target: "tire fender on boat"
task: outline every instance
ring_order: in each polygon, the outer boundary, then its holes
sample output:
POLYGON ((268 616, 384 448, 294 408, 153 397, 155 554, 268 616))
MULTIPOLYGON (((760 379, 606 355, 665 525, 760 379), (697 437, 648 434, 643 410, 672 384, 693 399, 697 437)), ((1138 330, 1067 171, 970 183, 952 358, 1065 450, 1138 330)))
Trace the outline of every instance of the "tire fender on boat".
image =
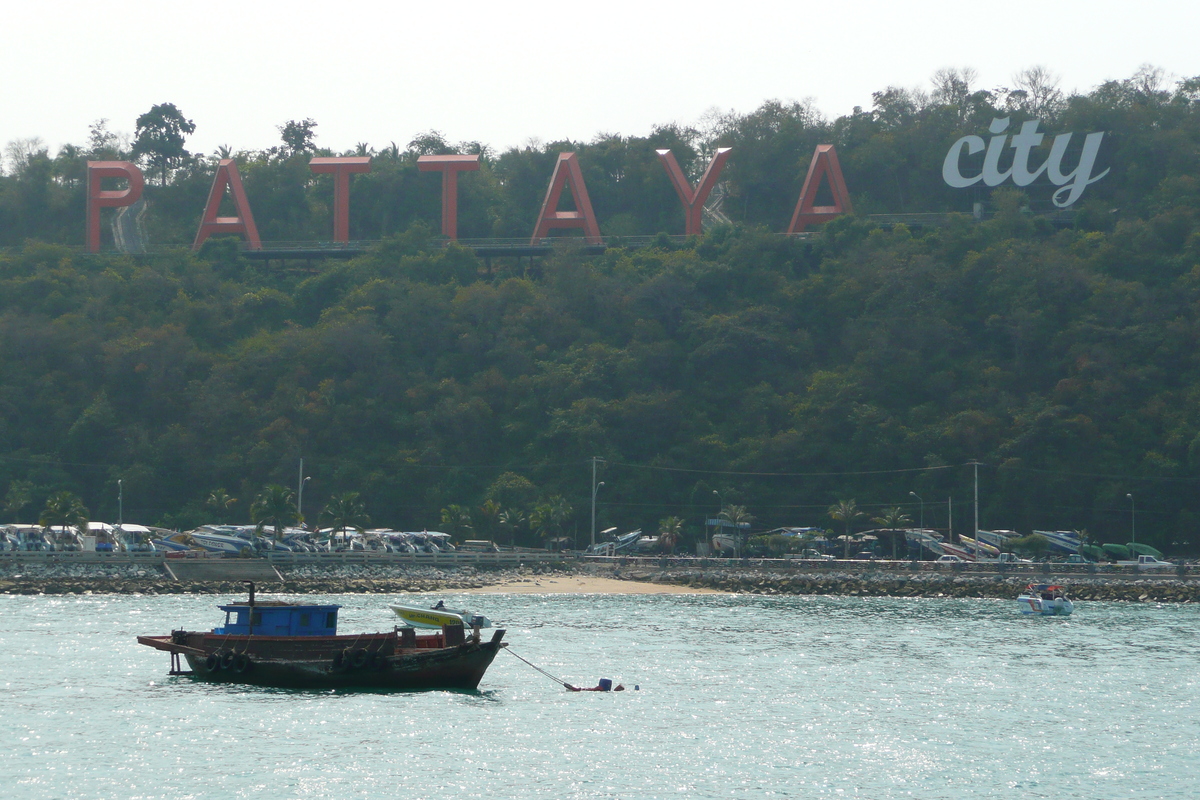
POLYGON ((369 654, 367 650, 361 648, 354 651, 352 659, 352 665, 356 668, 361 668, 366 666, 369 660, 369 654))
POLYGON ((210 653, 206 658, 204 664, 206 671, 213 672, 219 668, 220 660, 215 653, 210 653))
POLYGON ((231 651, 225 651, 220 657, 220 669, 227 670, 231 669, 235 661, 235 654, 231 651))
POLYGON ((247 654, 242 653, 235 656, 233 663, 233 670, 237 673, 241 674, 250 671, 254 665, 252 661, 247 654))

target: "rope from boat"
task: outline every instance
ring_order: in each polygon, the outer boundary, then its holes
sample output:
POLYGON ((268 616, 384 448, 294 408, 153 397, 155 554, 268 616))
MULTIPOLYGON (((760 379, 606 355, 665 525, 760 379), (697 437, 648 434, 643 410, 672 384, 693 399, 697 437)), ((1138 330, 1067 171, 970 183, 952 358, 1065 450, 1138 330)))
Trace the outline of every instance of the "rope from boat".
POLYGON ((538 672, 565 687, 570 688, 569 684, 530 662, 522 657, 518 655, 509 648, 503 648, 509 653, 538 672))

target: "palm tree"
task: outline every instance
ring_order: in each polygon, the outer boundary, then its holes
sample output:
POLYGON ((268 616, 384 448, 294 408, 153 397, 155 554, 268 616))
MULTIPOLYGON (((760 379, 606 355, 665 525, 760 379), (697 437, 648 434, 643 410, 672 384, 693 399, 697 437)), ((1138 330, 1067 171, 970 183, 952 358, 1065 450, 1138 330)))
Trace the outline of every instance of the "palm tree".
POLYGON ((674 516, 670 516, 659 520, 659 541, 660 547, 672 554, 681 537, 683 522, 681 518, 674 516))
POLYGON ((880 525, 887 529, 890 535, 892 547, 892 559, 896 561, 897 555, 897 531, 912 524, 912 519, 897 506, 885 510, 881 516, 872 518, 872 522, 880 525))
POLYGON ((481 522, 487 536, 494 539, 495 535, 495 530, 501 510, 501 506, 499 502, 494 499, 488 499, 478 508, 481 515, 481 522))
POLYGON ((549 504, 545 502, 541 502, 534 506, 529 515, 528 523, 531 529, 537 533, 539 537, 546 538, 551 531, 550 522, 551 517, 549 504))
POLYGON ((562 527, 565 522, 573 513, 573 508, 565 498, 560 495, 554 495, 549 499, 551 522, 561 537, 562 531, 562 527))
POLYGON ((526 524, 527 520, 525 514, 518 509, 506 509, 498 514, 498 521, 501 526, 509 530, 510 534, 510 545, 515 547, 516 530, 526 524))
POLYGON ((335 538, 338 533, 344 533, 347 528, 353 528, 360 534, 365 532, 364 526, 370 523, 370 519, 365 512, 365 505, 360 501, 360 492, 346 492, 330 498, 318 516, 318 520, 323 518, 330 523, 333 529, 330 535, 331 540, 335 538))
POLYGON ((80 531, 86 533, 88 526, 89 511, 82 503, 80 498, 68 491, 60 491, 47 497, 46 504, 38 520, 39 525, 48 528, 59 526, 65 531, 69 527, 74 527, 80 531))
POLYGON ((573 511, 571 505, 560 495, 552 495, 534 508, 529 517, 530 526, 535 529, 543 539, 549 538, 551 534, 558 533, 557 538, 561 538, 563 524, 573 511))
POLYGON ((726 505, 718 515, 719 519, 732 523, 734 529, 737 555, 740 556, 743 548, 743 527, 748 528, 755 518, 753 515, 749 514, 745 506, 739 505, 726 505))
POLYGON ((30 481, 16 480, 11 482, 4 499, 4 512, 15 521, 20 522, 19 512, 31 502, 32 498, 33 485, 30 481))
POLYGON ((457 539, 461 536, 469 535, 473 528, 471 516, 468 509, 455 503, 441 510, 441 524, 451 536, 457 539))
POLYGON ((844 557, 849 559, 850 530, 852 523, 856 520, 866 515, 858 509, 855 500, 840 500, 835 504, 829 507, 827 513, 833 520, 845 522, 844 557))
POLYGON ((255 499, 250 508, 251 521, 256 523, 256 534, 261 535, 267 523, 272 524, 275 540, 281 540, 283 527, 304 521, 295 504, 295 493, 283 485, 273 484, 267 486, 255 499))
POLYGON ((205 500, 205 505, 216 513, 219 522, 225 522, 227 518, 227 513, 230 507, 237 502, 237 498, 229 495, 223 486, 213 490, 205 500))

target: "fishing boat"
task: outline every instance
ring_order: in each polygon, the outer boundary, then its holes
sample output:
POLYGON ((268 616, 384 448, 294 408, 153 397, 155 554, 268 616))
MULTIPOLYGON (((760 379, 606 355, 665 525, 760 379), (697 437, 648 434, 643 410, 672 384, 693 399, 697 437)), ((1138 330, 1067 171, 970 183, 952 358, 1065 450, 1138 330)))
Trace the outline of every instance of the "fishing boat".
POLYGON ((467 628, 491 628, 494 624, 486 617, 466 610, 446 608, 440 603, 431 608, 401 605, 389 606, 408 626, 426 629, 439 629, 446 625, 462 625, 467 628))
POLYGON ((1030 584, 1022 592, 1017 599, 1019 609, 1022 614, 1046 616, 1069 616, 1073 611, 1073 604, 1061 586, 1045 584, 1030 584))
POLYGON ((301 688, 441 689, 476 689, 503 644, 504 629, 496 630, 489 641, 482 641, 477 630, 467 633, 461 622, 444 625, 439 632, 419 635, 414 627, 398 627, 389 632, 340 635, 336 632, 339 606, 256 599, 252 583, 247 601, 218 606, 225 614, 225 624, 210 631, 173 630, 168 636, 137 636, 138 643, 171 654, 171 675, 188 675, 204 681, 301 688), (191 672, 181 669, 181 657, 186 660, 191 672))

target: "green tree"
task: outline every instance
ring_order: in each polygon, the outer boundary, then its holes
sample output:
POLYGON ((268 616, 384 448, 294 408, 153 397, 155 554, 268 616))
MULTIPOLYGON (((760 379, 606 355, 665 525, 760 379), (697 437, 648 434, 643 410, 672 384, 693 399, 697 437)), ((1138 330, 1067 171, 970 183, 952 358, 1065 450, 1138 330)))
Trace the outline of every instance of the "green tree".
POLYGON ((195 125, 193 121, 186 119, 173 103, 158 104, 137 118, 132 154, 145 160, 151 169, 159 173, 161 185, 166 185, 169 173, 176 166, 188 158, 190 154, 184 147, 186 136, 195 132, 195 125))
POLYGON ((841 500, 828 508, 827 515, 836 521, 842 521, 845 527, 844 544, 844 557, 848 559, 852 526, 853 522, 865 516, 863 512, 858 509, 855 500, 841 500))
POLYGON ((290 156, 311 151, 314 149, 315 130, 317 123, 309 117, 301 121, 291 120, 278 128, 282 139, 285 156, 290 156))
POLYGON ((754 521, 755 517, 747 511, 746 506, 730 504, 724 507, 717 517, 732 524, 736 545, 736 554, 740 556, 745 545, 745 540, 748 534, 750 524, 754 521))
POLYGON ((461 539, 469 537, 473 529, 473 524, 470 512, 466 507, 456 504, 451 504, 441 510, 440 521, 443 528, 457 541, 461 543, 461 539))
POLYGON ((331 497, 317 518, 322 519, 330 524, 333 529, 330 534, 331 541, 340 533, 344 535, 346 529, 353 528, 360 534, 364 533, 365 525, 370 524, 370 519, 365 510, 365 506, 360 497, 360 493, 356 491, 350 491, 331 497))
POLYGON ((6 514, 12 517, 13 521, 20 522, 20 513, 32 500, 33 485, 30 481, 16 480, 10 483, 4 499, 4 509, 6 514))
POLYGON ((882 515, 872 518, 872 522, 882 526, 888 531, 891 542, 892 556, 893 561, 897 558, 897 538, 901 534, 900 530, 912 524, 912 520, 899 506, 886 509, 882 515))
POLYGON ((574 511, 564 497, 557 495, 552 495, 536 505, 529 517, 530 526, 544 539, 548 538, 552 535, 562 536, 562 526, 574 511))
POLYGON ((525 526, 528 520, 524 512, 518 509, 507 509, 499 513, 498 520, 501 527, 509 531, 510 537, 510 545, 515 547, 516 543, 516 535, 518 530, 525 526))
POLYGON ((223 487, 212 490, 205 500, 205 506, 211 510, 216 514, 218 522, 222 523, 227 522, 228 518, 229 509, 237 502, 237 498, 229 495, 223 487))
POLYGON ((44 527, 74 527, 83 532, 87 532, 89 519, 89 512, 78 496, 68 491, 58 491, 47 498, 46 504, 38 520, 38 524, 44 527))
POLYGON ((659 544, 661 548, 671 554, 673 554, 675 548, 679 542, 682 534, 683 520, 676 516, 670 516, 659 520, 659 544))
POLYGON ((282 540, 282 530, 289 525, 297 524, 303 521, 295 505, 295 492, 279 484, 271 484, 264 488, 255 499, 250 508, 251 521, 256 524, 256 533, 261 535, 268 523, 272 526, 275 540, 282 540))
POLYGON ((479 508, 480 516, 480 526, 483 530, 483 533, 490 539, 494 540, 499 517, 502 508, 500 503, 494 499, 489 499, 482 503, 479 508))

